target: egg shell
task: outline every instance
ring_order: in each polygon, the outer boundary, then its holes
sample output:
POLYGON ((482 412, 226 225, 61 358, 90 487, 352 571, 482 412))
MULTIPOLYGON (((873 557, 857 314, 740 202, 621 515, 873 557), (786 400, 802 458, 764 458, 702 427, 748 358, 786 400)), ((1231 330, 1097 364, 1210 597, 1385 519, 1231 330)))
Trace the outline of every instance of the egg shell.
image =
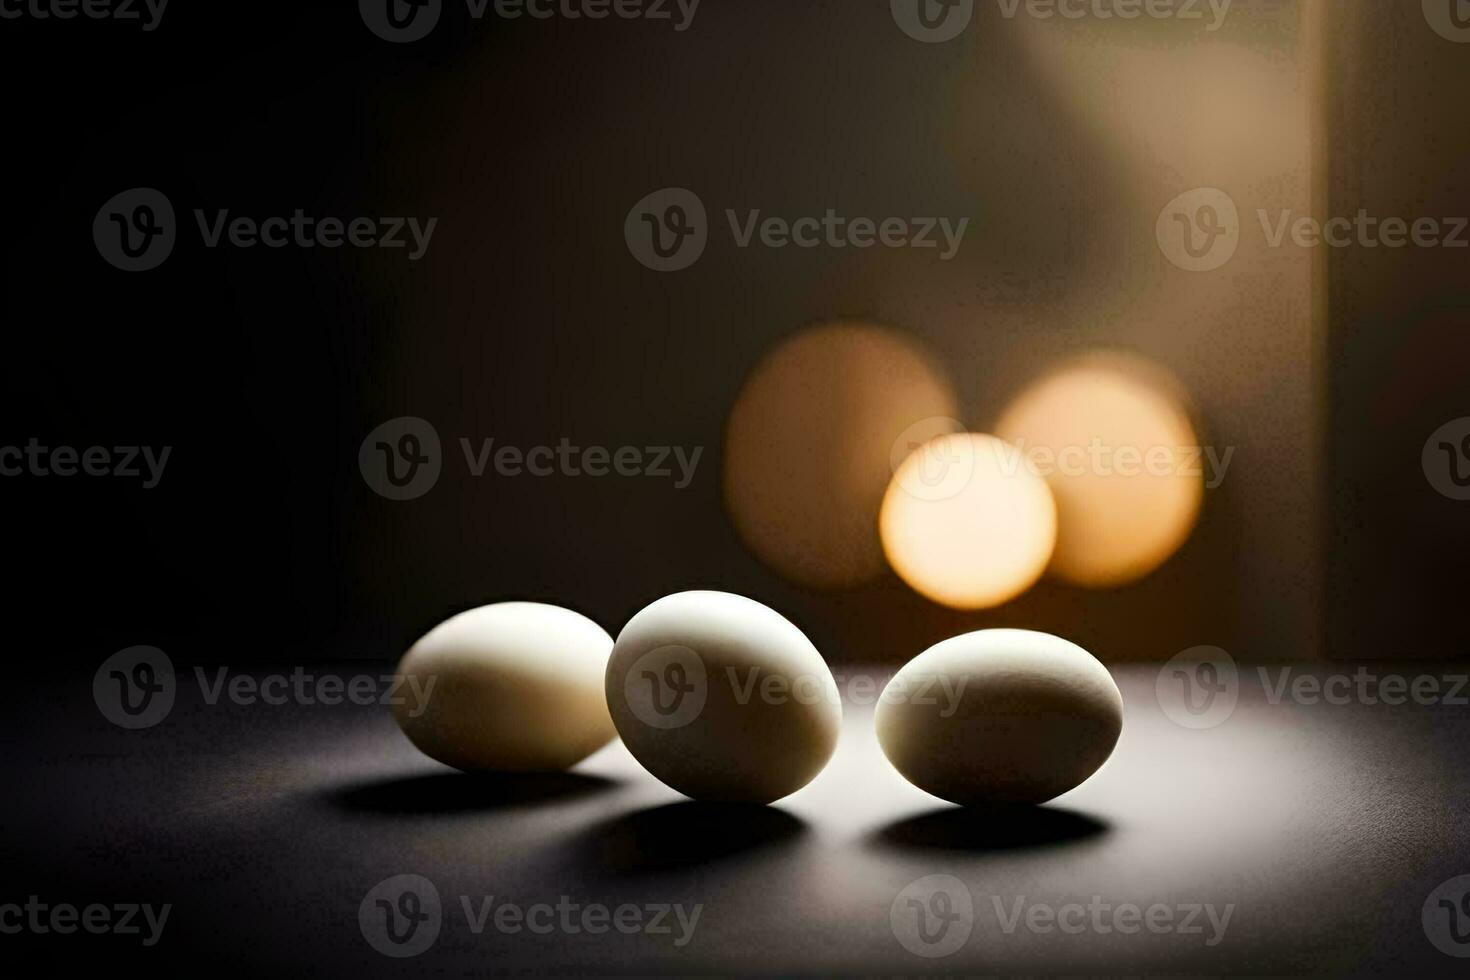
MULTIPOLYGON (((397 671, 402 682, 411 680, 428 693, 422 706, 415 697, 402 696, 394 707, 395 720, 414 745, 430 757, 464 771, 539 772, 568 769, 610 741, 615 733, 601 689, 612 640, 609 634, 591 619, 561 607, 531 602, 507 602, 477 608, 455 616, 432 629, 405 654, 397 671)), ((400 682, 399 693, 416 689, 400 682)))
POLYGON ((743 596, 699 590, 666 596, 637 613, 619 634, 606 673, 606 697, 615 725, 628 749, 647 770, 670 787, 696 800, 768 804, 801 788, 819 773, 834 751, 841 723, 840 696, 827 663, 801 630, 769 607, 743 596))
POLYGON ((914 785, 942 799, 961 804, 1036 804, 1050 800, 1082 784, 1108 759, 1120 736, 1123 718, 1122 696, 1107 669, 1082 647, 1048 633, 998 628, 970 633, 943 641, 917 656, 899 671, 884 690, 875 713, 877 737, 890 762, 914 785))

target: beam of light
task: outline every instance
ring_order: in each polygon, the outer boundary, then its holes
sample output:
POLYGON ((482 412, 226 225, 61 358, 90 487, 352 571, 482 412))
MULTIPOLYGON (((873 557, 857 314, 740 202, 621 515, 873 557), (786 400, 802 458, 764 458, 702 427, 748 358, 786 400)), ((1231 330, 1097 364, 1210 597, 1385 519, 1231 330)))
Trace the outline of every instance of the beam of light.
POLYGON ((914 451, 898 468, 883 501, 879 521, 881 539, 891 566, 911 587, 932 600, 954 608, 979 609, 1000 605, 1028 589, 1044 573, 1057 539, 1057 511, 1046 482, 1026 462, 1016 448, 992 436, 969 433, 943 435, 914 451))
POLYGON ((1138 357, 1098 353, 1066 365, 1041 378, 1012 402, 994 429, 1001 437, 1021 447, 1045 475, 1057 502, 1058 540, 1050 573, 1073 584, 1102 588, 1119 586, 1149 575, 1182 546, 1195 526, 1203 499, 1203 453, 1177 383, 1160 368, 1138 357))
POLYGON ((726 433, 724 485, 727 508, 736 530, 753 553, 789 580, 815 588, 836 588, 860 584, 882 573, 883 557, 873 521, 892 473, 891 448, 924 420, 957 415, 957 399, 946 376, 915 343, 894 332, 866 324, 836 323, 804 330, 769 353, 749 376, 730 414, 726 433))

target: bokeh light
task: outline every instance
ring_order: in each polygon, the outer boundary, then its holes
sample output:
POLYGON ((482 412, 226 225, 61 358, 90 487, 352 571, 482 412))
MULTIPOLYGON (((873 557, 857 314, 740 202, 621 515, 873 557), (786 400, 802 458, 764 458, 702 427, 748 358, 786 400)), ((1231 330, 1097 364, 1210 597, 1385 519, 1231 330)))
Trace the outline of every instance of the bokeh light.
POLYGON ((963 610, 998 606, 1027 590, 1044 573, 1057 539, 1056 508, 1047 484, 1014 447, 992 436, 957 432, 937 438, 912 453, 897 470, 883 500, 879 521, 882 543, 891 566, 912 588, 936 602, 963 610))
POLYGON ((927 420, 958 415, 957 398, 944 374, 915 342, 885 328, 859 323, 834 323, 804 330, 774 349, 752 372, 732 409, 726 431, 724 483, 727 506, 736 531, 757 556, 788 579, 810 587, 831 588, 857 585, 882 573, 884 562, 874 520, 893 471, 891 449, 927 420))
POLYGON ((1013 401, 994 428, 998 436, 1020 447, 1046 478, 1055 496, 1058 516, 1058 541, 1050 570, 1057 578, 1088 587, 1117 587, 1152 573, 1184 544, 1197 521, 1203 498, 1205 460, 1181 387, 1162 367, 1132 355, 1101 353, 1081 358, 1049 373, 1013 401))

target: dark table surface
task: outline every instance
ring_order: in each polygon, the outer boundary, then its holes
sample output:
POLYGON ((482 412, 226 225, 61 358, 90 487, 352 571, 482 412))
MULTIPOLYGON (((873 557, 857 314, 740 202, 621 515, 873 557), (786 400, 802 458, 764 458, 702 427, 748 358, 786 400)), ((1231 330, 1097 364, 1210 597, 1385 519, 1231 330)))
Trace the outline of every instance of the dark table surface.
MULTIPOLYGON (((1113 758, 1088 783, 1050 805, 1018 814, 984 814, 951 807, 911 787, 888 766, 872 734, 870 705, 848 705, 838 754, 810 786, 770 808, 726 808, 690 803, 652 778, 616 743, 564 776, 488 779, 459 775, 417 754, 381 706, 206 702, 192 673, 181 670, 177 704, 158 726, 133 732, 112 726, 93 705, 90 678, 35 683, 9 716, 1 902, 172 906, 158 942, 146 947, 143 934, 0 934, 0 947, 62 963, 78 955, 201 972, 283 970, 294 976, 697 973, 1375 973, 1463 975, 1470 960, 1454 958, 1431 943, 1424 908, 1441 884, 1470 872, 1470 689, 1432 704, 1330 703, 1268 696, 1280 673, 1243 669, 1239 704, 1224 723, 1199 731, 1177 726, 1159 706, 1154 665, 1113 668, 1127 702, 1126 728, 1113 758), (391 958, 376 950, 358 912, 378 884, 405 873, 428 879, 441 902, 434 941, 413 958, 391 958), (968 936, 927 945, 913 937, 912 884, 933 875, 951 904, 926 906, 968 936), (588 908, 630 906, 648 927, 666 905, 661 932, 650 930, 589 932, 581 918, 588 908), (474 923, 488 905, 553 906, 534 920, 550 932, 474 923), (1157 918, 1126 933, 1128 905, 1157 918)), ((1470 666, 1369 665, 1371 674, 1440 677, 1444 694, 1470 666)), ((1297 665, 1294 676, 1357 673, 1359 665, 1297 665)), ((313 673, 381 675, 386 668, 337 665, 313 673)))

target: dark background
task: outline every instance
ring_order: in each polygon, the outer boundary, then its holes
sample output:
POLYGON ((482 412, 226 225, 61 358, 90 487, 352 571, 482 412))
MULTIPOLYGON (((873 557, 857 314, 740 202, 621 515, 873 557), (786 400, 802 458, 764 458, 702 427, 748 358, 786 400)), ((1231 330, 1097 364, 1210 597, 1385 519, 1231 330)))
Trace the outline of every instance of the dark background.
MULTIPOLYGON (((1137 105, 1108 116, 1104 63, 1043 64, 1015 26, 982 15, 963 41, 921 46, 896 31, 884 0, 704 0, 690 32, 648 22, 470 22, 453 2, 428 40, 391 46, 365 30, 354 7, 173 2, 155 33, 124 23, 0 21, 7 203, 0 245, 0 445, 171 445, 161 487, 104 479, 0 478, 11 631, 29 681, 7 717, 9 805, 0 809, 4 899, 174 903, 165 941, 149 952, 106 937, 9 936, 8 957, 99 958, 177 972, 278 966, 294 975, 607 971, 917 971, 886 925, 891 896, 918 875, 951 870, 976 888, 1060 901, 1091 895, 1241 902, 1229 944, 980 942, 939 970, 1179 972, 1446 972, 1458 966, 1424 942, 1423 896, 1466 868, 1464 707, 1268 703, 1248 667, 1239 715, 1213 732, 1178 730, 1157 705, 1153 660, 1201 643, 1224 646, 1240 659, 1404 658, 1376 672, 1436 670, 1416 660, 1459 655, 1470 507, 1435 494, 1418 462, 1427 435, 1470 410, 1465 252, 1419 250, 1240 255, 1224 274, 1192 278, 1164 263, 1152 235, 1161 203, 1191 186, 1222 185, 1248 207, 1309 198, 1322 214, 1467 215, 1469 51, 1426 30, 1417 0, 1330 0, 1315 43, 1277 16, 1295 5, 1231 19, 1229 41, 1265 61, 1304 66, 1278 103, 1301 104, 1306 166, 1272 188, 1273 129, 1202 115, 1193 170, 1150 152, 1137 105), (340 673, 374 673, 446 614, 503 597, 543 598, 588 612, 612 631, 652 598, 692 586, 744 591, 792 616, 833 663, 900 662, 945 635, 992 625, 1029 625, 1075 638, 1111 664, 1128 700, 1129 724, 1108 771, 1011 829, 926 797, 883 762, 866 712, 849 710, 842 753, 805 794, 752 817, 679 800, 615 745, 581 772, 530 785, 465 780, 417 754, 379 707, 205 705, 185 681, 176 713, 153 731, 121 732, 97 712, 87 681, 105 656, 135 643, 161 646, 177 665, 341 661, 340 673), (933 606, 890 575, 851 592, 815 593, 788 583, 746 551, 724 514, 719 467, 724 423, 744 377, 772 345, 815 321, 878 320, 919 339, 952 374, 968 419, 981 428, 1028 379, 1070 353, 1116 345, 1166 364, 1194 395, 1207 441, 1239 451, 1189 543, 1155 575, 1126 589, 1095 593, 1046 583, 1001 610, 966 615, 933 606), (447 894, 710 902, 699 946, 688 954, 560 936, 529 943, 452 931, 418 964, 383 960, 362 943, 355 912, 367 888, 405 870, 430 874, 447 894), (694 269, 658 276, 631 259, 621 229, 632 203, 670 184, 695 189, 712 210, 972 216, 962 258, 942 267, 925 254, 735 250, 721 233, 694 269), (191 222, 194 207, 243 215, 438 216, 428 257, 412 265, 398 252, 204 249, 191 222), (535 444, 704 446, 696 481, 467 479, 457 437, 535 444), (89 231, 101 203, 135 185, 162 189, 181 216, 181 242, 160 270, 128 276, 101 260, 89 231), (445 475, 427 497, 393 504, 370 491, 356 467, 364 434, 401 414, 429 418, 446 442, 445 475)), ((1199 54, 1156 32, 1096 29, 1097 51, 1199 54)), ((1159 67, 1150 88, 1201 99, 1200 73, 1159 67)))
MULTIPOLYGON (((0 311, 8 346, 0 398, 0 444, 173 446, 159 489, 107 479, 0 479, 14 621, 51 664, 92 665, 124 645, 155 644, 183 663, 393 658, 435 621, 468 606, 515 596, 557 602, 591 614, 613 633, 639 607, 666 592, 705 586, 747 593, 791 614, 832 661, 900 661, 952 632, 995 625, 1038 626, 1073 637, 1107 660, 1156 659, 1204 642, 1253 658, 1455 656, 1470 508, 1433 493, 1417 462, 1424 439, 1444 421, 1467 414, 1465 252, 1353 251, 1328 256, 1308 296, 1256 284, 1227 305, 1211 292, 1159 319, 1134 316, 1143 281, 1182 283, 1152 242, 1153 219, 1167 197, 1220 175, 1160 173, 1158 199, 1137 197, 1116 143, 1064 98, 1007 24, 986 10, 963 41, 922 46, 896 31, 886 3, 704 1, 689 32, 646 21, 473 21, 454 2, 426 41, 393 46, 366 31, 353 4, 265 7, 174 2, 157 31, 109 21, 0 21, 9 196, 0 311), (1170 367, 1198 398, 1211 442, 1239 447, 1234 478, 1209 495, 1197 534, 1165 568, 1130 588, 1097 594, 1047 583, 994 613, 943 611, 889 576, 856 591, 816 594, 786 583, 744 549, 723 513, 719 465, 724 418, 746 374, 766 350, 805 325, 840 317, 884 322, 920 338, 953 373, 969 419, 982 426, 1026 380, 1060 357, 1102 345, 1134 349, 1170 367), (639 197, 666 185, 695 188, 720 223, 724 212, 971 215, 962 259, 943 267, 925 253, 736 250, 718 227, 700 264, 674 276, 643 270, 622 242, 622 218, 639 197), (457 437, 535 444, 704 446, 695 484, 681 492, 665 481, 467 477, 457 437), (194 207, 243 215, 438 216, 438 230, 422 262, 386 251, 204 248, 192 220, 194 207), (91 219, 111 195, 136 185, 160 188, 179 211, 180 243, 161 269, 131 276, 106 265, 91 243, 91 219), (429 418, 446 442, 445 476, 426 498, 393 504, 368 490, 355 463, 365 433, 400 414, 429 418)), ((1426 30, 1417 1, 1333 3, 1323 64, 1327 138, 1306 134, 1328 213, 1464 214, 1469 51, 1426 30)), ((1301 59, 1311 47, 1275 20, 1237 17, 1238 42, 1301 59)))

